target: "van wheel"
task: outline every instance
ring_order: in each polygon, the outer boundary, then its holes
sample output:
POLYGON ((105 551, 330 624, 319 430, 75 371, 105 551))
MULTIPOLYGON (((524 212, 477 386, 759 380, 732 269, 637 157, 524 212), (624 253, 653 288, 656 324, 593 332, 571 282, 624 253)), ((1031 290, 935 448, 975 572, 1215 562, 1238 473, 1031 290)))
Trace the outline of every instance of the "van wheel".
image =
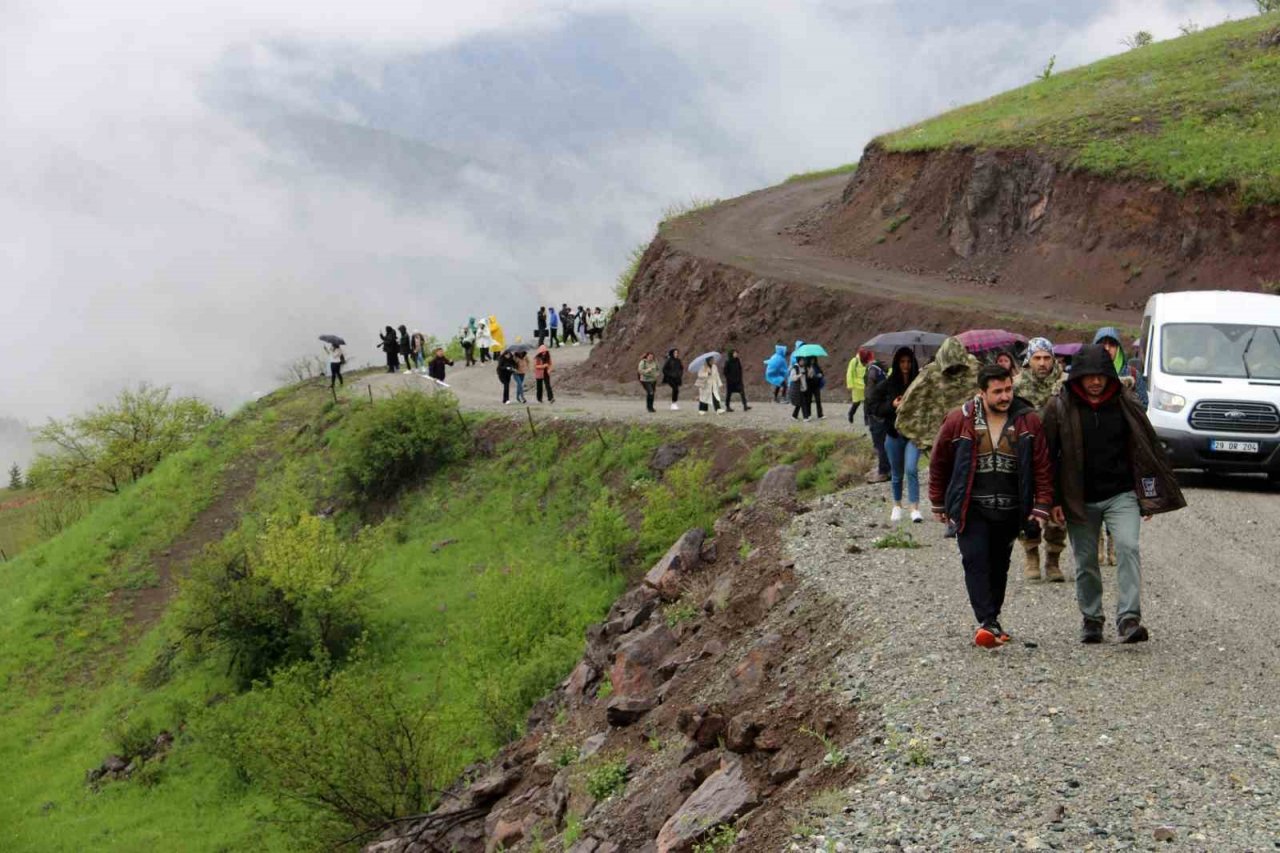
POLYGON ((1270 471, 1267 475, 1268 482, 1272 484, 1280 484, 1280 471, 1270 471))

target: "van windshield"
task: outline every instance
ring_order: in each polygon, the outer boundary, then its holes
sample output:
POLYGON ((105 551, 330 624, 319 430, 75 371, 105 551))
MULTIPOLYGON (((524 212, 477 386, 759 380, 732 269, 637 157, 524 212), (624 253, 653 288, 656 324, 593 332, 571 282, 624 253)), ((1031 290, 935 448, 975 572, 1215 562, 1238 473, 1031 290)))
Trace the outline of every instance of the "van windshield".
POLYGON ((1186 376, 1280 380, 1280 327, 1232 324, 1186 323, 1165 325, 1162 330, 1161 357, 1162 368, 1165 373, 1186 376))

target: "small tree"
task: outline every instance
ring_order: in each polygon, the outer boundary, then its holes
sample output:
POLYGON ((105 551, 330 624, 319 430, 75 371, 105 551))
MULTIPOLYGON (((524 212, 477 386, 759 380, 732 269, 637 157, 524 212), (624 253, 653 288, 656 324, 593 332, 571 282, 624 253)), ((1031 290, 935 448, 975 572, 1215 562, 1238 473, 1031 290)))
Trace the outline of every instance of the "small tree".
POLYGON ((16 462, 11 465, 9 472, 9 481, 8 488, 11 490, 21 490, 24 484, 21 469, 16 462))
POLYGON ((1259 14, 1265 14, 1280 10, 1280 0, 1254 0, 1259 14))
POLYGON ((1043 80, 1047 80, 1051 77, 1056 61, 1056 55, 1051 55, 1051 56, 1047 63, 1038 76, 1038 79, 1043 80))
POLYGON ((1135 49, 1147 46, 1153 43, 1154 39, 1153 35, 1149 31, 1141 30, 1133 34, 1122 39, 1121 43, 1130 49, 1135 49))
POLYGON ((1185 36, 1195 34, 1201 30, 1201 26, 1197 23, 1189 19, 1188 21, 1178 26, 1180 33, 1185 36))

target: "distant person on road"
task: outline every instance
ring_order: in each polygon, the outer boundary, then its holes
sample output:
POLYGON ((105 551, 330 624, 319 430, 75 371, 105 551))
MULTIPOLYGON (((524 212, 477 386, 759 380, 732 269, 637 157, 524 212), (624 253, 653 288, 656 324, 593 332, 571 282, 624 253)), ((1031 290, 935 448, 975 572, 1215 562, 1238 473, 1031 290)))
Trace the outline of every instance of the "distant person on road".
POLYGON ((388 373, 396 373, 399 367, 399 361, 398 356, 399 350, 398 337, 394 328, 388 325, 380 336, 380 344, 376 346, 385 352, 388 373))
POLYGON ((558 348, 560 345, 559 331, 560 325, 560 318, 556 309, 554 306, 548 306, 547 313, 549 327, 550 343, 552 347, 558 348))
POLYGON ((326 344, 325 349, 328 355, 328 359, 330 371, 330 384, 331 390, 334 388, 335 382, 339 385, 343 385, 342 368, 345 363, 345 354, 341 345, 335 344, 330 345, 326 344))
POLYGON ((547 313, 545 307, 539 306, 536 316, 536 331, 535 335, 538 345, 544 344, 549 334, 547 313))
POLYGON ((446 366, 453 366, 454 362, 447 357, 445 350, 441 347, 437 347, 427 369, 428 376, 434 380, 439 385, 443 387, 449 387, 446 383, 446 366))
POLYGON ((671 410, 675 411, 679 409, 678 403, 679 393, 683 380, 684 366, 678 349, 672 348, 668 352, 662 368, 663 383, 671 387, 671 410))
POLYGON ((543 393, 545 388, 548 403, 554 404, 554 394, 551 382, 551 375, 553 367, 551 355, 546 345, 540 345, 534 357, 534 368, 536 384, 536 395, 539 402, 543 402, 543 393))
POLYGON ((593 331, 596 342, 602 341, 606 324, 606 316, 603 310, 598 305, 592 313, 591 322, 591 327, 593 331))
POLYGON ((1081 642, 1092 644, 1102 642, 1105 618, 1102 607, 1103 586, 1097 548, 1098 536, 1104 523, 1111 531, 1116 544, 1118 597, 1116 609, 1117 633, 1123 644, 1146 641, 1150 636, 1142 621, 1140 597, 1141 577, 1139 538, 1142 520, 1186 506, 1180 487, 1166 461, 1164 452, 1145 414, 1133 396, 1123 391, 1116 375, 1114 359, 1102 346, 1088 345, 1074 357, 1070 380, 1050 399, 1043 413, 1051 460, 1056 466, 1054 521, 1066 525, 1076 559, 1075 589, 1082 616, 1081 642))
POLYGON ((476 339, 476 331, 474 319, 473 317, 469 323, 461 327, 459 334, 459 340, 464 352, 465 361, 464 365, 468 367, 477 364, 474 354, 476 339))
POLYGON ((588 314, 584 306, 579 305, 575 313, 576 321, 578 325, 578 330, 581 337, 587 339, 588 343, 592 343, 588 328, 589 322, 588 314))
POLYGON ((529 359, 526 351, 522 350, 515 352, 512 358, 512 377, 515 381, 516 391, 516 401, 521 404, 526 404, 527 400, 524 391, 524 386, 529 367, 529 359))
POLYGON ((510 404, 510 387, 515 368, 514 355, 509 352, 503 352, 496 360, 496 374, 503 388, 502 401, 504 405, 510 404))
POLYGON ((732 398, 735 393, 740 397, 743 411, 751 411, 745 396, 745 386, 743 372, 743 364, 736 349, 729 349, 725 365, 725 409, 728 413, 733 411, 731 407, 732 398))
POLYGON ((426 341, 425 337, 420 331, 415 329, 411 336, 411 347, 414 360, 419 371, 423 370, 426 362, 426 341))
POLYGON ((775 346, 775 352, 765 362, 765 379, 773 388, 773 397, 775 404, 783 401, 785 394, 790 363, 787 356, 787 349, 784 343, 778 342, 775 346))
POLYGON ((489 330, 487 319, 482 319, 478 322, 476 337, 476 345, 479 351, 481 363, 490 361, 491 351, 494 341, 493 337, 489 330))
POLYGON ((572 342, 576 347, 580 342, 576 329, 576 317, 571 308, 567 303, 563 303, 560 312, 560 318, 563 331, 563 342, 566 344, 572 342))
POLYGON ((646 408, 648 412, 655 412, 654 403, 656 388, 661 372, 652 351, 644 353, 637 366, 637 373, 638 379, 646 395, 646 408))
POLYGON ((401 324, 398 328, 399 334, 399 352, 404 364, 404 369, 403 373, 408 373, 412 372, 412 343, 409 334, 405 325, 401 324))
MULTIPOLYGON (((1063 380, 1063 372, 1053 354, 1053 345, 1047 338, 1035 337, 1029 342, 1025 357, 1026 365, 1016 378, 1014 384, 1015 396, 1026 401, 1038 411, 1042 410, 1063 380)), ((1024 581, 1035 582, 1041 581, 1041 556, 1042 544, 1045 556, 1044 565, 1044 579, 1051 582, 1066 582, 1060 567, 1060 555, 1065 548, 1066 538, 1065 528, 1049 519, 1040 519, 1038 525, 1028 525, 1022 538, 1024 550, 1024 581)))
POLYGON ((823 411, 821 394, 825 384, 825 374, 821 367, 817 357, 808 357, 808 368, 809 378, 808 387, 809 403, 816 419, 820 420, 825 418, 823 411))
POLYGON ((846 371, 846 386, 850 392, 851 402, 847 417, 849 423, 852 424, 857 411, 865 399, 868 364, 873 361, 873 353, 866 349, 859 349, 849 361, 846 371))
POLYGON ((1030 403, 1014 396, 1011 372, 1000 364, 990 364, 979 370, 978 395, 947 415, 935 440, 929 468, 929 489, 933 515, 938 521, 955 526, 969 600, 978 624, 973 643, 986 649, 1002 645, 1010 639, 999 622, 1006 592, 1012 547, 1021 530, 1049 517, 1052 506, 1052 470, 1042 422, 1030 403))
POLYGON ((793 408, 792 419, 799 421, 803 415, 803 421, 808 423, 811 419, 811 397, 809 391, 809 372, 807 359, 801 358, 794 360, 788 374, 787 385, 789 401, 793 408))
POLYGON ((723 394, 723 384, 715 358, 708 358, 703 363, 698 372, 695 384, 699 394, 699 415, 705 415, 708 410, 713 410, 715 414, 721 414, 723 410, 722 398, 723 394))
POLYGON ((911 522, 922 523, 923 517, 919 511, 919 483, 918 474, 920 451, 917 444, 898 430, 899 411, 908 389, 920 374, 917 360, 912 347, 900 347, 895 353, 891 369, 886 380, 878 386, 875 401, 876 413, 885 423, 886 436, 885 445, 891 468, 891 485, 894 504, 889 520, 897 524, 903 517, 903 484, 905 479, 911 522))

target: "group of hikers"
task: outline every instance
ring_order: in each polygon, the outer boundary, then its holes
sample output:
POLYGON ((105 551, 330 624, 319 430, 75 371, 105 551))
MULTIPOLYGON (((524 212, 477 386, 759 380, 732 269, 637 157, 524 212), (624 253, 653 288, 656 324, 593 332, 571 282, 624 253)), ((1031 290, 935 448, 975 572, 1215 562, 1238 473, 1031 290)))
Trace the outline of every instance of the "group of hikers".
POLYGON ((580 305, 575 311, 566 302, 558 309, 554 306, 538 307, 534 337, 539 345, 546 343, 553 347, 558 347, 562 344, 579 345, 584 338, 590 345, 602 340, 608 316, 600 306, 590 310, 580 305))

